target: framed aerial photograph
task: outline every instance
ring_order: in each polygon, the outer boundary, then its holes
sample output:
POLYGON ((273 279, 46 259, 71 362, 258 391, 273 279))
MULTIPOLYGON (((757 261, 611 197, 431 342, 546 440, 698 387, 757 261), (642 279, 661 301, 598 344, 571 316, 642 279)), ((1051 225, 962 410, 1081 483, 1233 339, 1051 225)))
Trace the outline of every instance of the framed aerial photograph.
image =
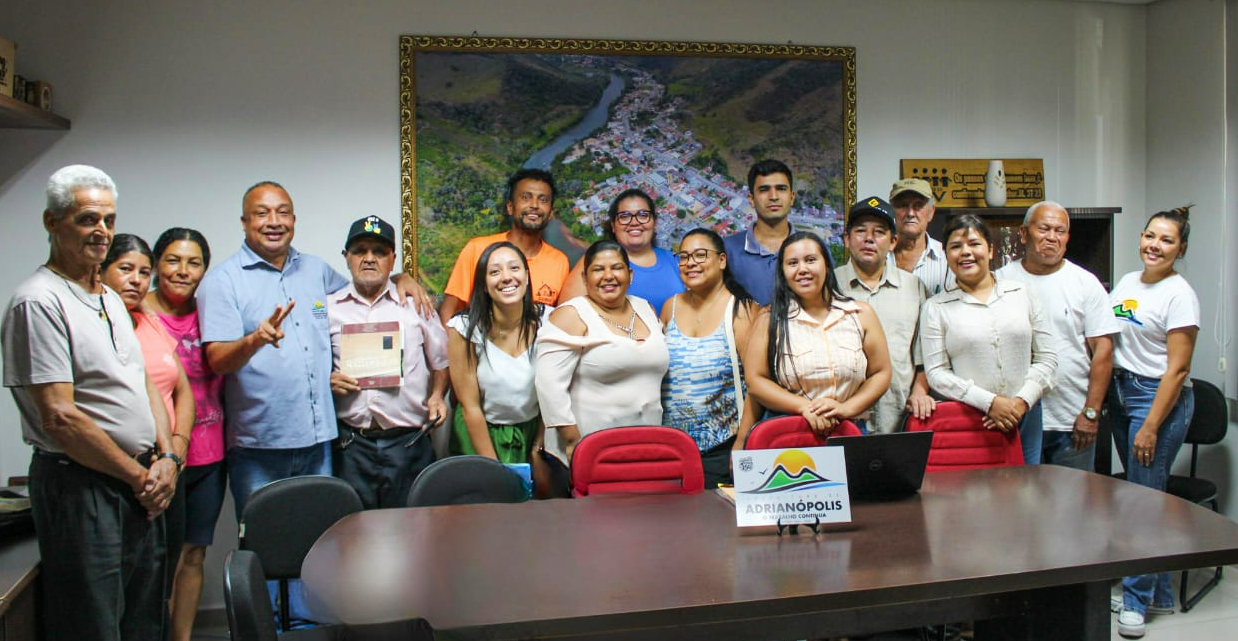
POLYGON ((507 177, 523 166, 548 169, 555 177, 559 193, 547 239, 574 260, 599 236, 612 198, 627 187, 640 187, 655 197, 658 211, 657 245, 671 249, 692 227, 709 227, 724 236, 746 229, 754 215, 747 198, 746 174, 752 163, 772 157, 791 167, 797 200, 790 218, 795 228, 815 230, 841 250, 843 216, 856 191, 856 69, 854 48, 792 45, 518 38, 401 36, 399 69, 402 223, 404 264, 435 292, 442 292, 459 250, 470 237, 508 230, 503 200, 507 177))

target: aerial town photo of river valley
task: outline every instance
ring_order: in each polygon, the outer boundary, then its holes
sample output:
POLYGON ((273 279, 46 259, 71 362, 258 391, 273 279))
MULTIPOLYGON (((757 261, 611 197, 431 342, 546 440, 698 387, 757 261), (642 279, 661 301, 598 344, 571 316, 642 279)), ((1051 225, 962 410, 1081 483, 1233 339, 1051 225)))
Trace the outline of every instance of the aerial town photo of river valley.
POLYGON ((746 173, 751 164, 766 157, 782 160, 792 168, 797 199, 790 220, 795 228, 816 231, 840 254, 844 204, 843 64, 835 61, 704 57, 454 53, 420 53, 416 59, 415 150, 418 272, 433 290, 441 292, 460 248, 470 237, 507 230, 503 201, 506 178, 520 166, 548 169, 555 176, 559 192, 548 240, 575 261, 589 243, 600 237, 610 202, 622 190, 638 186, 655 197, 658 216, 656 245, 670 249, 690 229, 707 226, 724 236, 746 229, 754 215, 747 198, 746 173))

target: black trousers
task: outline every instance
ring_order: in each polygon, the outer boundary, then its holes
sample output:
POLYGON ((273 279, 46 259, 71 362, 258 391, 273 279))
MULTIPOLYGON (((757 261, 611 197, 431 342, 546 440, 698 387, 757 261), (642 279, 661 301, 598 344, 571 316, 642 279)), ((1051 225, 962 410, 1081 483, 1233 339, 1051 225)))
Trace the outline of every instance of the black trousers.
POLYGON ((355 435, 351 428, 340 425, 340 439, 334 447, 334 467, 336 476, 348 482, 358 493, 365 509, 403 507, 412 484, 418 474, 436 460, 429 436, 415 432, 391 438, 379 438, 371 439, 355 435))
POLYGON ((30 497, 41 557, 42 611, 46 641, 121 641, 164 638, 165 537, 163 517, 150 520, 133 492, 124 482, 70 461, 67 457, 35 452, 30 465, 30 497))

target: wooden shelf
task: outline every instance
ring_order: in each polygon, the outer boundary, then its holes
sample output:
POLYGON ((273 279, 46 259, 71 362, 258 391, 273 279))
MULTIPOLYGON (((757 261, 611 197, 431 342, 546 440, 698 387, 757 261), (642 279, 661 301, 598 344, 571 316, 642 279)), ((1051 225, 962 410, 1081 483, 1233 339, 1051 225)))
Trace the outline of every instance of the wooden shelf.
MULTIPOLYGON (((1113 284, 1113 217, 1123 211, 1120 207, 1066 207, 1072 222, 1070 240, 1067 245, 1066 258, 1092 272, 1107 289, 1113 284)), ((939 208, 928 228, 929 234, 939 240, 946 223, 952 215, 971 214, 983 218, 995 236, 996 252, 991 266, 995 269, 1022 257, 1024 250, 1018 231, 1026 211, 1027 207, 961 207, 947 208, 939 208)))
MULTIPOLYGON (((1027 207, 956 207, 952 208, 940 207, 938 210, 948 215, 963 214, 971 214, 985 217, 1018 215, 1022 216, 1026 213, 1027 207)), ((1083 218, 1105 216, 1121 213, 1122 209, 1118 207, 1066 207, 1067 211, 1072 218, 1079 217, 1083 218)))
POLYGON ((72 123, 67 119, 25 103, 0 94, 0 128, 50 129, 69 130, 72 123))

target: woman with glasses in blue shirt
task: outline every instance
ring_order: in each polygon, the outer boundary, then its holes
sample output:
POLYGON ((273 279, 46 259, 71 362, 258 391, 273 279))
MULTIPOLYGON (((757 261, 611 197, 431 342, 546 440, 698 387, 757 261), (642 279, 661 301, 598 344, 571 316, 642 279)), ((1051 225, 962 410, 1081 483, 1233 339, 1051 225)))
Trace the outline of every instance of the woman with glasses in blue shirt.
MULTIPOLYGON (((611 203, 603 237, 617 242, 624 248, 630 260, 631 282, 628 294, 647 300, 655 311, 660 310, 667 300, 684 289, 680 277, 676 255, 669 250, 655 247, 657 215, 653 198, 642 189, 632 188, 621 192, 611 203)), ((581 276, 583 260, 578 262, 565 281, 559 300, 565 301, 585 293, 581 276)))

